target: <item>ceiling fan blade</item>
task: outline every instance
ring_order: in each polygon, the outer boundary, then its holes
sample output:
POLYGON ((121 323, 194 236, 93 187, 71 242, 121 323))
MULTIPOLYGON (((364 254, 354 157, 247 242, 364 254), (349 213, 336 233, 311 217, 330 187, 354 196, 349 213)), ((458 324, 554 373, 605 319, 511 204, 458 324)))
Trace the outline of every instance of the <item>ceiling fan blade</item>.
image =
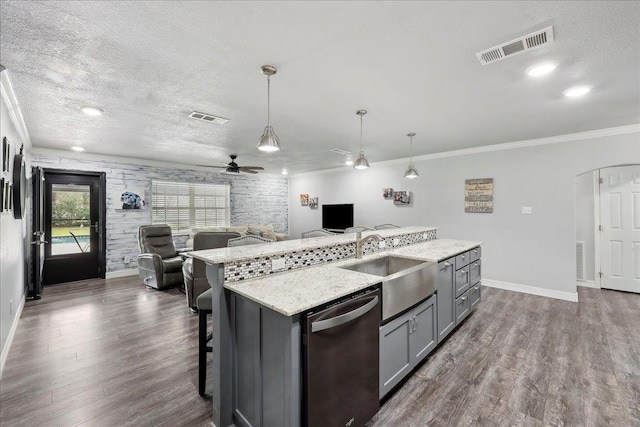
POLYGON ((226 168, 227 166, 228 165, 223 166, 207 165, 195 165, 201 167, 218 168, 226 168))
POLYGON ((240 169, 247 169, 260 170, 264 170, 264 168, 263 167, 255 166, 240 166, 240 169))
POLYGON ((245 169, 244 167, 240 167, 239 170, 240 171, 245 173, 256 174, 258 173, 258 171, 250 169, 245 169))

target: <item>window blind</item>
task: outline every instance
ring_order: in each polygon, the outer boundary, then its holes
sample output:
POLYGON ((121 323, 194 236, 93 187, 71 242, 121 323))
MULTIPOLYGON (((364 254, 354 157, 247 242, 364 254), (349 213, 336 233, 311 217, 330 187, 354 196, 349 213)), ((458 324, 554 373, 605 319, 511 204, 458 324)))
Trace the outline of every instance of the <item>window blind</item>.
POLYGON ((186 183, 159 181, 152 181, 152 223, 157 224, 167 224, 171 227, 173 232, 189 231, 194 228, 229 226, 230 220, 230 185, 186 183))

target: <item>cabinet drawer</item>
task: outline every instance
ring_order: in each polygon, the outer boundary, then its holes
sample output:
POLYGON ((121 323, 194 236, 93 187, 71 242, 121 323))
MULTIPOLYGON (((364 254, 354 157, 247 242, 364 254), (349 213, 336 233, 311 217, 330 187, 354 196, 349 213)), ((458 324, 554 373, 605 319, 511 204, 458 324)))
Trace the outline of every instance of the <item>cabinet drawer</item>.
POLYGON ((478 305, 481 300, 481 283, 479 282, 470 287, 468 294, 469 296, 469 304, 470 310, 472 310, 478 305))
POLYGON ((468 269, 469 273, 469 285, 471 286, 480 281, 481 277, 481 260, 476 260, 471 263, 465 270, 468 269))
POLYGON ((470 311, 469 291, 464 294, 456 299, 456 326, 467 317, 470 311))
POLYGON ((469 261, 472 262, 473 262, 480 259, 481 257, 481 249, 480 247, 476 247, 476 248, 470 250, 469 253, 469 261))
POLYGON ((470 252, 468 251, 455 256, 455 266, 456 270, 458 270, 465 266, 469 264, 470 260, 470 252))
POLYGON ((465 267, 455 272, 455 285, 456 291, 455 296, 458 297, 469 289, 469 270, 465 267))

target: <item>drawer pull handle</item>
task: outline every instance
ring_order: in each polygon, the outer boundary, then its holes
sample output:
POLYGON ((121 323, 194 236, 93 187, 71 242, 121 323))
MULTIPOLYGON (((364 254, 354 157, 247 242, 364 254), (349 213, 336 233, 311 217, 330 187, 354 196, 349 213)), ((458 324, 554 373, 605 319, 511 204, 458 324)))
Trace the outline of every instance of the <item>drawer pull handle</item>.
POLYGON ((461 255, 461 258, 464 259, 465 259, 465 255, 461 255))
POLYGON ((476 250, 475 248, 474 253, 476 253, 477 255, 478 251, 477 248, 476 250))
POLYGON ((464 270, 460 270, 461 275, 468 273, 464 270))
POLYGON ((474 266, 477 267, 480 265, 478 263, 474 263, 474 266))
POLYGON ((478 286, 474 286, 474 290, 479 290, 479 287, 478 286))
POLYGON ((445 262, 444 265, 446 267, 450 267, 452 264, 448 262, 445 262))
POLYGON ((466 301, 467 299, 467 297, 465 296, 461 298, 462 301, 466 301))

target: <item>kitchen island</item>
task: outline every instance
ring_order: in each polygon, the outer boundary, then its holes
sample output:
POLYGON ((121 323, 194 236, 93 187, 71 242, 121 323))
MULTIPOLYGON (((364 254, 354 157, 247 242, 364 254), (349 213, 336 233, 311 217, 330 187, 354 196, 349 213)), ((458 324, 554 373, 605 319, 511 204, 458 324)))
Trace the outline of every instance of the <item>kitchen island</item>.
MULTIPOLYGON (((264 426, 274 425, 289 426, 301 425, 302 347, 301 314, 313 308, 380 283, 380 277, 340 268, 355 263, 355 234, 296 240, 261 245, 198 251, 190 254, 207 263, 207 276, 213 290, 213 370, 213 392, 214 421, 217 426, 241 425, 264 426)), ((390 254, 418 260, 438 262, 479 246, 480 242, 436 239, 436 229, 432 227, 405 227, 378 231, 384 242, 369 242, 364 247, 365 260, 390 254)))

